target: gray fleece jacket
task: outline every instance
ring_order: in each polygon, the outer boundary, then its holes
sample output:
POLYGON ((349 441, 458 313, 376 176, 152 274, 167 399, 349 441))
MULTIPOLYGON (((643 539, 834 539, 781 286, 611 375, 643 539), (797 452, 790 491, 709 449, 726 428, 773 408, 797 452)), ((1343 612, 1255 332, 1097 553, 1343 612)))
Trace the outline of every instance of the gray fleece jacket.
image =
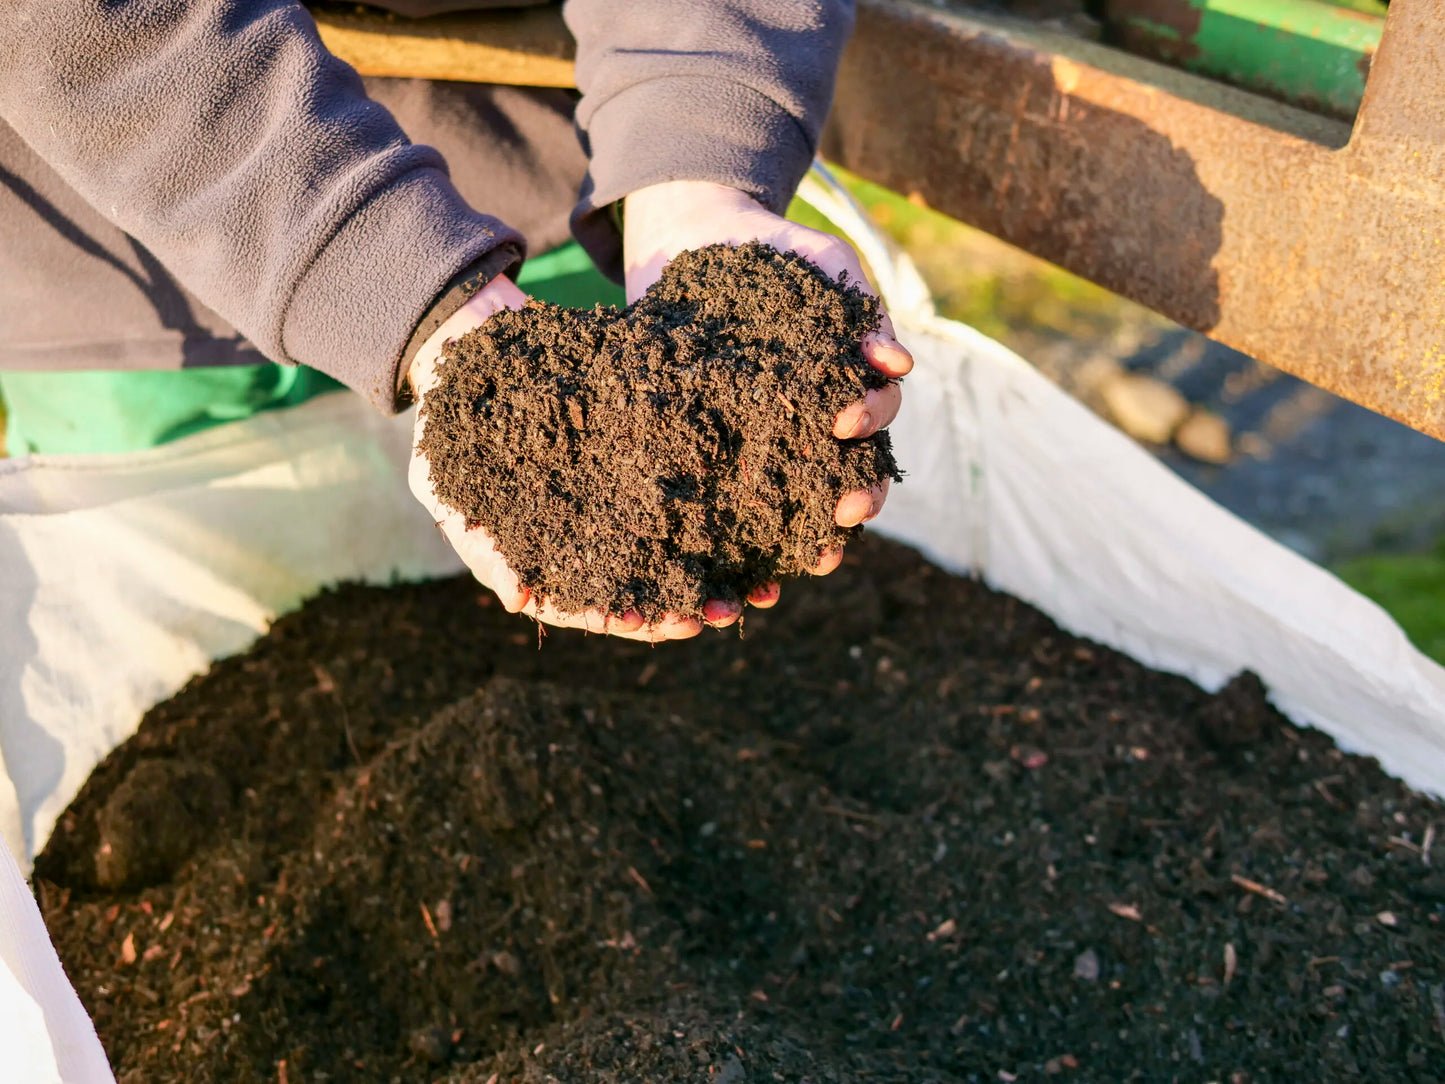
MULTIPOLYGON (((0 3, 0 369, 166 367, 278 361, 306 363, 335 376, 388 411, 398 407, 401 365, 429 314, 434 324, 451 284, 515 269, 526 255, 525 230, 539 251, 562 240, 565 206, 572 203, 571 228, 605 271, 620 273, 620 244, 606 206, 638 187, 671 179, 704 179, 740 187, 777 211, 784 207, 812 157, 852 18, 846 0, 569 0, 563 12, 578 43, 576 125, 582 148, 570 134, 573 99, 563 92, 362 79, 323 49, 308 11, 291 0, 5 0, 0 3)), ((450 0, 392 0, 384 6, 412 15, 499 4, 450 0)))

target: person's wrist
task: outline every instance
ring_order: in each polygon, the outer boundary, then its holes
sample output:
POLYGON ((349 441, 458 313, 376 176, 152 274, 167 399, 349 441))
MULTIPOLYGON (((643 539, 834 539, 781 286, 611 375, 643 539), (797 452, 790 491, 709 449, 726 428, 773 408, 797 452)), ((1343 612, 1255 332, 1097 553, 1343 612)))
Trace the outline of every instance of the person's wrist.
POLYGON ((736 211, 753 211, 762 207, 750 195, 739 189, 715 182, 680 180, 660 183, 642 188, 628 194, 622 201, 622 219, 625 230, 640 228, 650 230, 659 224, 664 226, 678 222, 678 216, 690 216, 699 212, 736 211))
POLYGON ((757 232, 760 221, 773 217, 745 191, 721 184, 701 181, 670 181, 642 188, 630 193, 624 200, 623 259, 628 301, 634 301, 657 278, 666 262, 681 251, 716 242, 738 243, 757 232))
POLYGON ((629 214, 634 208, 663 202, 673 205, 721 200, 743 200, 756 205, 755 200, 741 189, 717 182, 694 180, 676 180, 658 183, 637 189, 627 194, 623 201, 629 214))
POLYGON ((434 384, 435 367, 448 340, 458 337, 479 326, 499 310, 521 308, 527 302, 527 296, 507 275, 498 275, 470 298, 439 326, 420 346, 412 360, 406 375, 406 384, 413 398, 418 398, 434 384))

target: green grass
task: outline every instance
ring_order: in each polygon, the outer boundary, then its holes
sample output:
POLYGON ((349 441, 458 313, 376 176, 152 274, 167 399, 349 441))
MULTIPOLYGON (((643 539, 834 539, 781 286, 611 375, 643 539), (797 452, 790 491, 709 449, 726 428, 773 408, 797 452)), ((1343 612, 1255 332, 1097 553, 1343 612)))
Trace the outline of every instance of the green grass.
POLYGON ((1343 580, 1378 603, 1395 618, 1410 639, 1423 653, 1445 664, 1445 539, 1433 551, 1420 554, 1363 556, 1343 563, 1335 570, 1343 580))

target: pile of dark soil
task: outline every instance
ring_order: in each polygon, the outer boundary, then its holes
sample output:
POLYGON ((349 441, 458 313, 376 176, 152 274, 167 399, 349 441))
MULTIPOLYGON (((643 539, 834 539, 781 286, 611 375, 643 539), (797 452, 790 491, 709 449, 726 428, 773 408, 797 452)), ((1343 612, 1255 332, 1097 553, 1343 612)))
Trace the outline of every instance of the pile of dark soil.
POLYGON ((878 300, 854 285, 832 279, 804 258, 752 242, 739 247, 717 245, 677 256, 643 297, 627 308, 567 309, 536 300, 522 310, 502 312, 448 346, 438 370, 439 384, 424 400, 422 448, 438 498, 488 532, 523 585, 569 613, 595 608, 620 615, 631 609, 654 621, 669 611, 695 617, 708 600, 741 601, 753 589, 804 572, 857 531, 836 526, 833 515, 840 496, 899 477, 886 432, 842 442, 831 434, 837 412, 889 380, 864 360, 860 340, 878 326, 878 300))
POLYGON ((748 616, 746 639, 722 635, 656 648, 562 632, 544 640, 466 580, 328 593, 150 713, 138 734, 97 769, 37 863, 37 892, 53 937, 123 1081, 688 1082, 1161 1081, 1439 1081, 1445 1073, 1445 846, 1445 811, 1318 735, 1285 724, 1246 676, 1216 697, 1061 632, 1030 607, 932 567, 909 550, 865 537, 833 576, 794 585, 777 610, 748 616))

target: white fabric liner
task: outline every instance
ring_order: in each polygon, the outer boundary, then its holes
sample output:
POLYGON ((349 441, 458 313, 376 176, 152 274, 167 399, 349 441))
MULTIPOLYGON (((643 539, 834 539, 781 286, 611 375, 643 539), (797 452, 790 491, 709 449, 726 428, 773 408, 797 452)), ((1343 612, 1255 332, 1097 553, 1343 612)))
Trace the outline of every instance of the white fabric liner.
MULTIPOLYGON (((1041 608, 1063 627, 1214 689, 1244 667, 1258 673, 1287 717, 1326 731, 1347 749, 1377 756, 1385 768, 1421 790, 1445 794, 1445 671, 1416 651, 1382 609, 1202 496, 1003 347, 967 327, 937 317, 917 271, 888 248, 824 176, 808 180, 804 196, 856 240, 917 363, 892 432, 906 475, 876 526, 953 572, 974 575, 1041 608)), ((0 835, 26 867, 94 765, 135 730, 144 713, 218 658, 244 650, 274 619, 330 583, 428 578, 461 568, 405 485, 411 418, 383 418, 354 396, 339 394, 228 425, 149 451, 121 456, 40 456, 0 463, 0 835)), ((0 856, 0 1046, 13 1079, 90 1084, 113 1082, 92 1026, 60 968, 20 869, 8 854, 0 856)))

